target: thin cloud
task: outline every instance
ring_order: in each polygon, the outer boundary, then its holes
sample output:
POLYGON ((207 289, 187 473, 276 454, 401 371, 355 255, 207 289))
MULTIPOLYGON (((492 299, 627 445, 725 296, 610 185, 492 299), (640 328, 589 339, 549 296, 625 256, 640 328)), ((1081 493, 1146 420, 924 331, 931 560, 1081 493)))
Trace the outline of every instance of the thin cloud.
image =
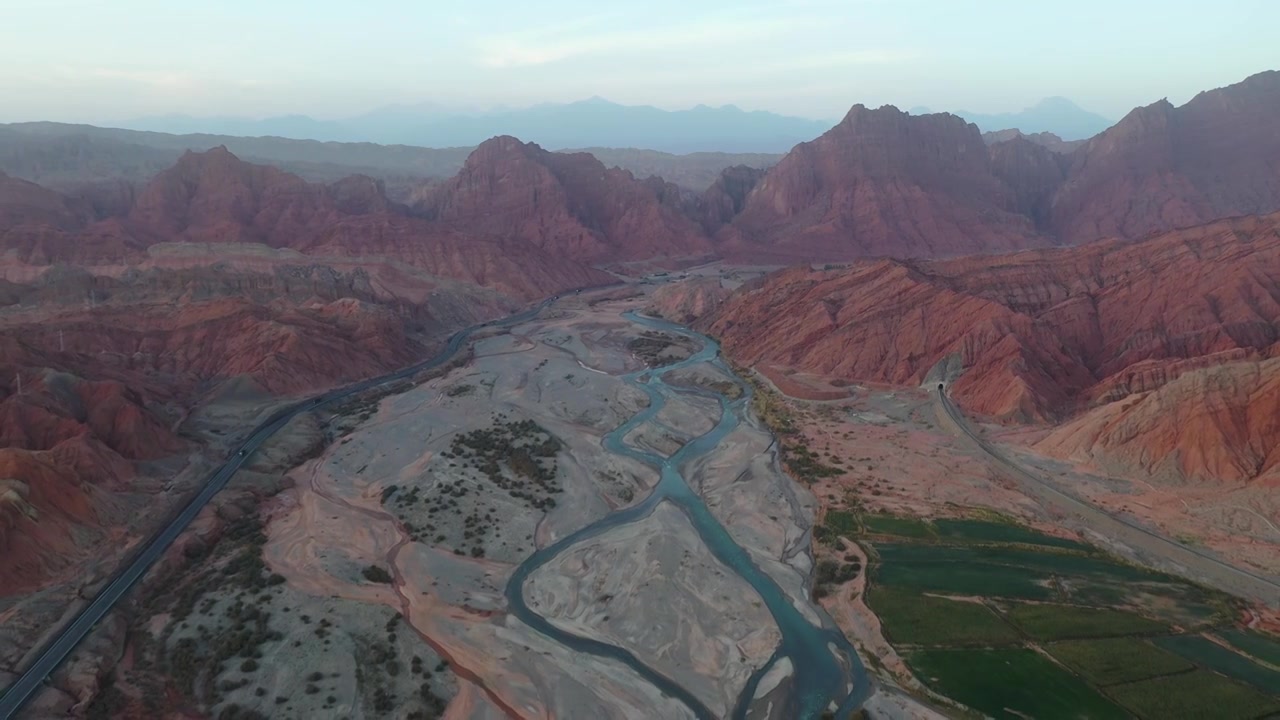
POLYGON ((762 39, 793 31, 813 23, 812 18, 775 18, 762 16, 754 18, 715 17, 663 27, 616 31, 604 31, 602 23, 576 23, 574 27, 559 26, 528 32, 491 35, 480 38, 474 43, 482 65, 493 68, 510 68, 540 65, 596 54, 661 52, 684 47, 700 47, 762 39))
POLYGON ((910 49, 864 49, 866 50, 844 51, 808 56, 801 56, 793 59, 777 61, 768 65, 768 69, 791 71, 825 69, 851 66, 899 64, 916 60, 923 56, 920 52, 910 49))
POLYGON ((144 71, 102 67, 96 67, 88 70, 85 74, 91 78, 105 80, 117 80, 159 89, 184 91, 194 89, 199 83, 189 75, 174 72, 158 71, 144 71))

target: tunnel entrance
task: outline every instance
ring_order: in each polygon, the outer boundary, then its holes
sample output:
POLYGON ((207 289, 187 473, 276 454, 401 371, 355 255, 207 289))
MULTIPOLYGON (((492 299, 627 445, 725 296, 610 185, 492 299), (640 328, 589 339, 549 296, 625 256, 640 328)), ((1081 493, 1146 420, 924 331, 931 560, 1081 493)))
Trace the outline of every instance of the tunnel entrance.
POLYGON ((940 391, 944 390, 944 383, 939 383, 938 386, 938 390, 940 391))

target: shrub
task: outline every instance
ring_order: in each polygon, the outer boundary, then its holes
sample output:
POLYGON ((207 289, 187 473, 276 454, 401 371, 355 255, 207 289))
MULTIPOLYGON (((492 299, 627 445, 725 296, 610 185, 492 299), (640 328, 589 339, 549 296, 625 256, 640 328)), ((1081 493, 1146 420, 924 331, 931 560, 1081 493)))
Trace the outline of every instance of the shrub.
POLYGON ((375 565, 370 565, 363 570, 362 573, 365 579, 375 583, 390 584, 393 579, 390 573, 382 567, 375 565))

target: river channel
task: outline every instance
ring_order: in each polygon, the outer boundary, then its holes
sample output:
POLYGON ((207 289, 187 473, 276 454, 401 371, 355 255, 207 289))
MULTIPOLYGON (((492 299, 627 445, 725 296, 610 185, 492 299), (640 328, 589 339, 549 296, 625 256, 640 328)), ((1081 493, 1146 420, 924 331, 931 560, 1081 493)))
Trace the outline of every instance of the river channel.
POLYGON ((801 720, 815 719, 835 703, 842 717, 860 706, 870 692, 867 675, 851 645, 834 625, 816 626, 808 621, 773 579, 756 565, 746 550, 736 543, 681 474, 679 468, 711 452, 741 422, 751 401, 752 387, 734 374, 720 356, 719 346, 713 339, 679 325, 629 312, 623 317, 639 326, 689 337, 701 344, 700 350, 684 360, 661 368, 647 368, 622 376, 622 380, 647 394, 649 405, 603 438, 604 449, 642 462, 659 470, 660 480, 644 501, 613 513, 533 553, 514 572, 504 590, 511 613, 538 632, 571 649, 621 661, 665 693, 679 700, 702 720, 713 720, 714 714, 681 684, 644 664, 626 649, 563 631, 527 606, 523 587, 531 574, 567 549, 618 527, 644 518, 663 502, 671 502, 686 515, 713 556, 753 587, 782 632, 780 645, 770 661, 751 676, 732 712, 733 720, 745 720, 759 680, 772 664, 785 657, 792 661, 791 687, 784 716, 801 720), (718 399, 721 417, 713 429, 687 443, 669 457, 628 445, 624 440, 629 432, 659 414, 671 393, 695 394, 718 399), (708 389, 676 388, 662 380, 666 373, 706 362, 721 371, 742 389, 736 401, 708 389))

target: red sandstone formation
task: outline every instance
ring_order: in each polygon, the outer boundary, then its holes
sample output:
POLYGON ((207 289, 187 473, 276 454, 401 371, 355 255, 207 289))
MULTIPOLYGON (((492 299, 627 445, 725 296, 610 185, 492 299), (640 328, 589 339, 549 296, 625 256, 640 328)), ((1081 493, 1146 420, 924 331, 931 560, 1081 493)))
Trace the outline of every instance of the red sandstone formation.
POLYGON ((743 211, 718 236, 727 255, 749 259, 786 261, 839 260, 865 256, 918 257, 952 256, 980 252, 1000 252, 1048 244, 1026 216, 1018 215, 1015 194, 994 175, 986 147, 976 127, 948 114, 912 116, 888 106, 872 110, 857 104, 833 130, 813 141, 798 145, 760 180, 747 197, 743 211))
POLYGON ((678 283, 665 285, 656 289, 651 296, 649 311, 676 322, 687 323, 711 313, 731 294, 722 284, 719 278, 697 278, 678 283))
POLYGON ((988 147, 993 174, 1013 191, 1015 206, 1018 212, 1029 217, 1040 228, 1048 225, 1054 194, 1063 183, 1070 159, 1024 137, 1016 137, 1009 140, 993 144, 988 147))
MULTIPOLYGON (((1177 433, 1196 427, 1196 402, 1215 408, 1201 415, 1224 421, 1223 452, 1246 460, 1186 460, 1186 469, 1216 472, 1227 465, 1242 468, 1225 476, 1252 476, 1265 471, 1268 454, 1255 449, 1280 444, 1279 425, 1260 421, 1225 423, 1226 417, 1266 417, 1274 390, 1266 375, 1275 366, 1257 362, 1280 354, 1280 214, 1220 221, 1135 242, 1106 241, 1069 249, 1031 251, 992 258, 967 258, 948 261, 868 261, 835 271, 784 270, 740 290, 701 323, 722 339, 727 352, 744 363, 768 362, 849 380, 918 385, 943 360, 953 356, 965 367, 951 391, 967 410, 990 416, 1022 420, 1055 418, 1103 406, 1109 432, 1096 431, 1096 417, 1053 443, 1062 448, 1120 447, 1135 439, 1130 431, 1144 422, 1126 414, 1126 424, 1117 425, 1117 411, 1138 398, 1150 408, 1177 401, 1165 422, 1184 421, 1177 433), (1226 372, 1237 389, 1223 390, 1213 365, 1243 362, 1242 369, 1226 372)), ((1155 434, 1167 442, 1174 425, 1155 434)))
POLYGON ((1269 70, 1234 85, 1201 93, 1177 109, 1166 100, 1135 110, 1073 154, 1067 180, 1054 197, 1050 230, 1064 242, 1081 242, 1108 236, 1139 238, 1151 232, 1194 225, 1223 217, 1274 212, 1280 208, 1280 135, 1275 118, 1280 114, 1280 72, 1269 70))
POLYGON ((506 236, 483 238, 418 218, 386 199, 382 185, 367 177, 352 177, 329 186, 314 185, 274 168, 245 163, 221 147, 202 153, 186 153, 174 167, 159 174, 139 193, 127 215, 87 225, 85 213, 76 214, 66 198, 28 183, 9 179, 0 180, 0 238, 10 258, 27 265, 26 276, 38 274, 38 267, 55 263, 85 265, 146 264, 150 248, 161 243, 254 244, 300 252, 316 258, 345 258, 364 264, 396 261, 438 276, 493 288, 519 299, 534 299, 573 287, 607 282, 610 277, 563 254, 553 255, 528 242, 506 236))
POLYGON ((595 263, 660 259, 693 260, 709 256, 711 245, 695 223, 670 202, 662 202, 663 187, 635 180, 628 171, 607 168, 587 153, 553 153, 511 137, 497 137, 478 146, 457 176, 434 191, 422 204, 424 213, 469 235, 525 242, 559 258, 576 258, 595 263))
POLYGON ((754 186, 741 213, 717 237, 726 256, 752 261, 792 262, 877 257, 940 257, 1031 248, 1053 242, 1075 244, 1110 237, 1137 239, 1155 232, 1192 226, 1220 218, 1280 211, 1280 137, 1274 119, 1280 112, 1280 71, 1257 74, 1236 85, 1205 92, 1178 109, 1165 101, 1135 110, 1109 130, 1077 147, 1053 142, 1053 138, 1012 133, 988 134, 988 148, 975 128, 950 115, 909 116, 887 106, 873 111, 856 105, 839 125, 815 141, 798 145, 754 186))
POLYGON ((766 170, 745 166, 735 166, 724 170, 713 184, 700 196, 695 204, 695 215, 706 232, 713 235, 728 223, 744 209, 749 194, 764 176, 766 170))
POLYGON ((1272 487, 1280 487, 1280 356, 1210 366, 1181 372, 1171 381, 1157 389, 1099 407, 1056 429, 1036 446, 1047 453, 1125 470, 1135 467, 1155 476, 1201 482, 1239 483, 1251 480, 1272 487))
MULTIPOLYGON (((186 448, 150 406, 159 404, 144 396, 147 391, 130 388, 118 381, 87 381, 65 372, 12 365, 14 359, 32 360, 31 354, 18 358, 13 345, 6 343, 0 364, 6 380, 0 384, 0 594, 7 594, 38 586, 41 581, 93 555, 96 544, 106 539, 105 526, 120 521, 113 492, 127 490, 135 474, 133 460, 156 459, 181 453, 186 448)), ((132 385, 145 388, 147 382, 140 378, 132 385)))

